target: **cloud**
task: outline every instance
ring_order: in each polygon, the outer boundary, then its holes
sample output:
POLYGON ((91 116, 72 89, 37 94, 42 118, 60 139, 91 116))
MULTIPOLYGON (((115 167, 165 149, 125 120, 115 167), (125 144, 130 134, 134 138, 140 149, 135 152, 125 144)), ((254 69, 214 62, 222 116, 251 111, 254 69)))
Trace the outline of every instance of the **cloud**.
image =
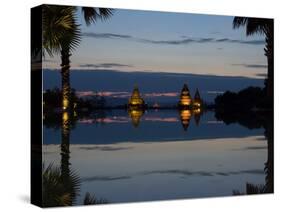
POLYGON ((247 68, 254 68, 263 69, 267 68, 267 65, 263 64, 230 64, 233 66, 239 66, 247 68))
POLYGON ((172 170, 161 170, 145 172, 144 171, 143 175, 156 174, 176 174, 186 176, 215 176, 219 175, 226 176, 232 175, 249 174, 264 174, 264 170, 261 169, 261 170, 256 169, 250 170, 232 171, 228 172, 214 172, 198 171, 180 170, 174 169, 176 170, 170 169, 172 170))
POLYGON ((160 122, 177 122, 179 121, 178 118, 172 117, 168 118, 154 117, 146 117, 145 116, 144 121, 160 122))
POLYGON ((132 95, 129 92, 125 91, 105 91, 101 92, 87 91, 77 91, 76 93, 78 97, 89 97, 96 96, 96 95, 105 97, 122 98, 127 98, 132 95))
MULTIPOLYGON (((78 120, 78 123, 85 124, 104 123, 108 124, 115 123, 127 123, 131 122, 131 118, 130 117, 122 116, 118 116, 120 117, 104 118, 90 118, 86 119, 86 118, 78 120)), ((146 121, 155 122, 177 122, 179 121, 178 118, 172 117, 165 118, 157 117, 146 117, 142 120, 146 121)), ((115 150, 121 150, 121 148, 116 148, 114 149, 110 147, 81 147, 81 149, 94 150, 112 151, 115 150)), ((128 148, 122 148, 122 150, 125 149, 130 149, 128 148)))
POLYGON ((174 40, 158 40, 142 39, 138 39, 140 42, 154 44, 166 44, 173 45, 186 44, 195 42, 196 41, 192 39, 188 39, 174 40))
POLYGON ((122 98, 126 98, 130 96, 131 94, 129 92, 125 91, 105 91, 97 93, 102 96, 108 97, 112 97, 119 98, 117 97, 122 98))
MULTIPOLYGON (((131 96, 131 93, 126 91, 105 91, 101 92, 87 91, 78 91, 76 92, 79 97, 89 97, 98 95, 100 96, 116 98, 127 98, 131 96)), ((143 93, 143 96, 147 98, 162 97, 176 97, 180 94, 177 92, 155 92, 151 93, 143 93)))
POLYGON ((77 91, 76 93, 78 97, 88 97, 95 96, 97 93, 93 91, 77 91))
POLYGON ((82 119, 78 120, 78 123, 85 124, 103 123, 109 124, 114 123, 127 123, 131 120, 130 119, 129 117, 115 117, 111 118, 102 118, 90 119, 92 118, 86 119, 82 119))
POLYGON ((243 150, 241 151, 246 150, 263 150, 267 149, 267 146, 250 146, 252 147, 247 147, 239 149, 233 149, 233 151, 240 151, 243 150))
POLYGON ((242 40, 232 39, 226 38, 222 38, 220 39, 216 39, 215 42, 220 43, 222 42, 227 43, 233 43, 244 44, 259 45, 264 45, 265 43, 266 42, 262 39, 256 40, 242 40))
POLYGON ((126 64, 114 63, 102 63, 98 64, 81 64, 80 67, 85 68, 111 68, 126 67, 134 67, 131 65, 126 64))
POLYGON ((264 171, 263 169, 259 170, 258 169, 248 170, 235 171, 225 172, 217 172, 197 171, 193 171, 176 169, 173 169, 169 170, 160 170, 148 171, 136 173, 136 174, 131 176, 127 175, 121 176, 96 176, 84 178, 83 177, 82 181, 88 181, 86 182, 93 181, 106 181, 123 180, 130 179, 136 176, 142 176, 158 174, 165 174, 180 175, 181 177, 196 176, 208 177, 217 176, 227 176, 234 175, 247 174, 264 175, 264 171))
POLYGON ((215 95, 223 94, 225 91, 207 91, 206 93, 208 94, 215 95))
POLYGON ((134 148, 132 147, 119 147, 103 146, 96 146, 92 147, 80 147, 80 149, 85 150, 92 150, 107 151, 115 151, 126 150, 134 148))
POLYGON ((180 36, 181 39, 169 40, 155 40, 136 37, 129 35, 110 33, 100 33, 84 32, 82 36, 96 38, 117 39, 124 39, 137 42, 155 44, 177 45, 196 43, 236 43, 240 44, 259 45, 264 45, 265 42, 264 39, 252 40, 241 40, 226 38, 218 38, 220 39, 208 37, 210 38, 187 38, 187 36, 180 36))
POLYGON ((214 175, 210 172, 200 171, 196 172, 185 170, 178 170, 174 169, 176 170, 161 170, 145 172, 143 173, 144 175, 157 174, 177 174, 187 176, 197 175, 202 176, 212 176, 214 175))
POLYGON ((265 73, 257 73, 256 76, 261 77, 267 77, 267 74, 265 73))
POLYGON ((267 149, 267 146, 257 146, 253 147, 248 147, 244 149, 251 150, 256 150, 267 149))
POLYGON ((89 32, 86 32, 82 33, 82 36, 96 38, 108 38, 112 39, 119 38, 133 38, 132 36, 128 35, 117 34, 111 33, 95 33, 89 32))
POLYGON ((83 183, 84 182, 99 181, 109 181, 120 180, 129 179, 132 177, 130 176, 119 176, 115 177, 105 176, 93 176, 95 177, 82 178, 83 183))
POLYGON ((173 92, 159 93, 161 92, 157 93, 155 92, 153 93, 145 93, 144 96, 147 97, 176 97, 180 94, 177 92, 173 92))

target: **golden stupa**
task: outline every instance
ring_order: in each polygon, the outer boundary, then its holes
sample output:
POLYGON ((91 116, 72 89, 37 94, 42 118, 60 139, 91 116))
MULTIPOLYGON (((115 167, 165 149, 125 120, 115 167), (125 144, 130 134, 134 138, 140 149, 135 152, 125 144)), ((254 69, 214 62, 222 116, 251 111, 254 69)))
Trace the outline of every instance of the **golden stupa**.
POLYGON ((190 108, 192 104, 192 100, 191 97, 187 84, 184 84, 184 85, 181 92, 180 96, 179 107, 184 108, 190 108))
POLYGON ((194 108, 198 108, 202 107, 202 102, 198 89, 196 89, 196 91, 193 102, 193 106, 194 108))
POLYGON ((135 86, 131 96, 128 103, 129 108, 133 108, 138 109, 144 108, 145 103, 140 94, 139 90, 137 86, 135 86))

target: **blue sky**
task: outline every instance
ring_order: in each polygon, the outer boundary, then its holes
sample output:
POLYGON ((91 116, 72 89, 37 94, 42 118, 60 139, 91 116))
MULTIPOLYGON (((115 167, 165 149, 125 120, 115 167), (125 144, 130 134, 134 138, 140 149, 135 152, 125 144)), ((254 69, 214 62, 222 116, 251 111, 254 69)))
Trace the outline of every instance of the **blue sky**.
MULTIPOLYGON (((78 20, 80 21, 83 35, 81 43, 79 47, 73 54, 71 58, 71 65, 72 69, 87 69, 91 70, 102 69, 114 70, 130 72, 141 72, 145 71, 152 72, 184 73, 189 74, 248 77, 253 78, 263 78, 266 71, 266 58, 263 51, 264 45, 264 37, 259 35, 246 37, 244 28, 236 30, 232 29, 232 23, 233 17, 229 16, 218 16, 178 13, 148 11, 126 10, 117 9, 111 18, 106 21, 99 21, 94 25, 86 26, 79 9, 78 14, 78 20)), ((59 55, 52 58, 47 57, 43 64, 44 68, 55 69, 59 68, 60 60, 59 55)))

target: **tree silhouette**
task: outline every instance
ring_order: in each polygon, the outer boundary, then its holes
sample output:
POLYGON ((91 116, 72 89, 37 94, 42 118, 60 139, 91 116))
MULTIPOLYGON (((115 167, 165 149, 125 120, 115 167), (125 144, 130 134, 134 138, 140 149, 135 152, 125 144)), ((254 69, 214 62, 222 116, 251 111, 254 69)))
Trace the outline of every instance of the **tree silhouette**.
POLYGON ((267 56, 268 69, 267 80, 266 82, 267 94, 269 97, 273 97, 273 78, 274 60, 273 55, 274 41, 274 28, 273 19, 256 18, 236 17, 235 17, 233 21, 233 28, 238 28, 242 26, 246 26, 246 36, 250 36, 254 34, 261 34, 265 35, 265 40, 266 44, 264 49, 265 53, 266 58, 267 56))
POLYGON ((71 206, 75 200, 77 195, 78 195, 80 188, 80 179, 78 175, 74 172, 70 170, 67 181, 63 176, 62 173, 59 167, 57 167, 52 164, 50 164, 46 169, 43 165, 43 172, 42 177, 43 187, 42 185, 43 191, 42 195, 43 197, 42 206, 44 207, 71 206))
POLYGON ((83 204, 86 205, 102 204, 105 204, 109 202, 105 199, 101 199, 103 198, 99 199, 97 198, 93 195, 92 195, 88 192, 87 192, 84 198, 83 204))
MULTIPOLYGON (((55 54, 60 54, 61 60, 62 91, 62 106, 63 110, 70 110, 70 102, 69 98, 71 90, 70 81, 70 57, 72 52, 79 46, 81 39, 81 34, 80 25, 77 20, 77 15, 78 7, 70 6, 66 6, 44 5, 42 8, 42 14, 43 18, 42 25, 42 31, 43 37, 42 44, 43 50, 42 48, 43 57, 46 53, 52 56, 55 54)), ((112 15, 113 11, 112 9, 87 7, 82 7, 80 11, 84 14, 84 18, 87 25, 94 23, 98 20, 104 20, 108 18, 112 15)), ((34 55, 38 49, 38 45, 34 44, 32 51, 34 55)))

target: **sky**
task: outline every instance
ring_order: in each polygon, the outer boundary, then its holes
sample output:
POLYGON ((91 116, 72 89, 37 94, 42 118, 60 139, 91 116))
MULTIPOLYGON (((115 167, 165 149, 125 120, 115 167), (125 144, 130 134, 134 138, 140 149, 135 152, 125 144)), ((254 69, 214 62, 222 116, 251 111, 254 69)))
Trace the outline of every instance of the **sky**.
MULTIPOLYGON (((232 26, 233 17, 195 14, 164 12, 129 10, 125 10, 117 9, 111 18, 105 21, 97 21, 94 25, 86 26, 79 9, 77 13, 77 18, 81 25, 82 33, 82 38, 80 46, 73 53, 71 57, 71 69, 104 70, 115 70, 129 72, 160 72, 223 76, 235 76, 255 78, 264 78, 267 67, 263 49, 264 47, 264 37, 260 35, 247 37, 245 33, 245 28, 233 29, 232 26)), ((43 68, 54 69, 59 69, 60 59, 59 55, 51 58, 47 56, 43 64, 43 68)))

